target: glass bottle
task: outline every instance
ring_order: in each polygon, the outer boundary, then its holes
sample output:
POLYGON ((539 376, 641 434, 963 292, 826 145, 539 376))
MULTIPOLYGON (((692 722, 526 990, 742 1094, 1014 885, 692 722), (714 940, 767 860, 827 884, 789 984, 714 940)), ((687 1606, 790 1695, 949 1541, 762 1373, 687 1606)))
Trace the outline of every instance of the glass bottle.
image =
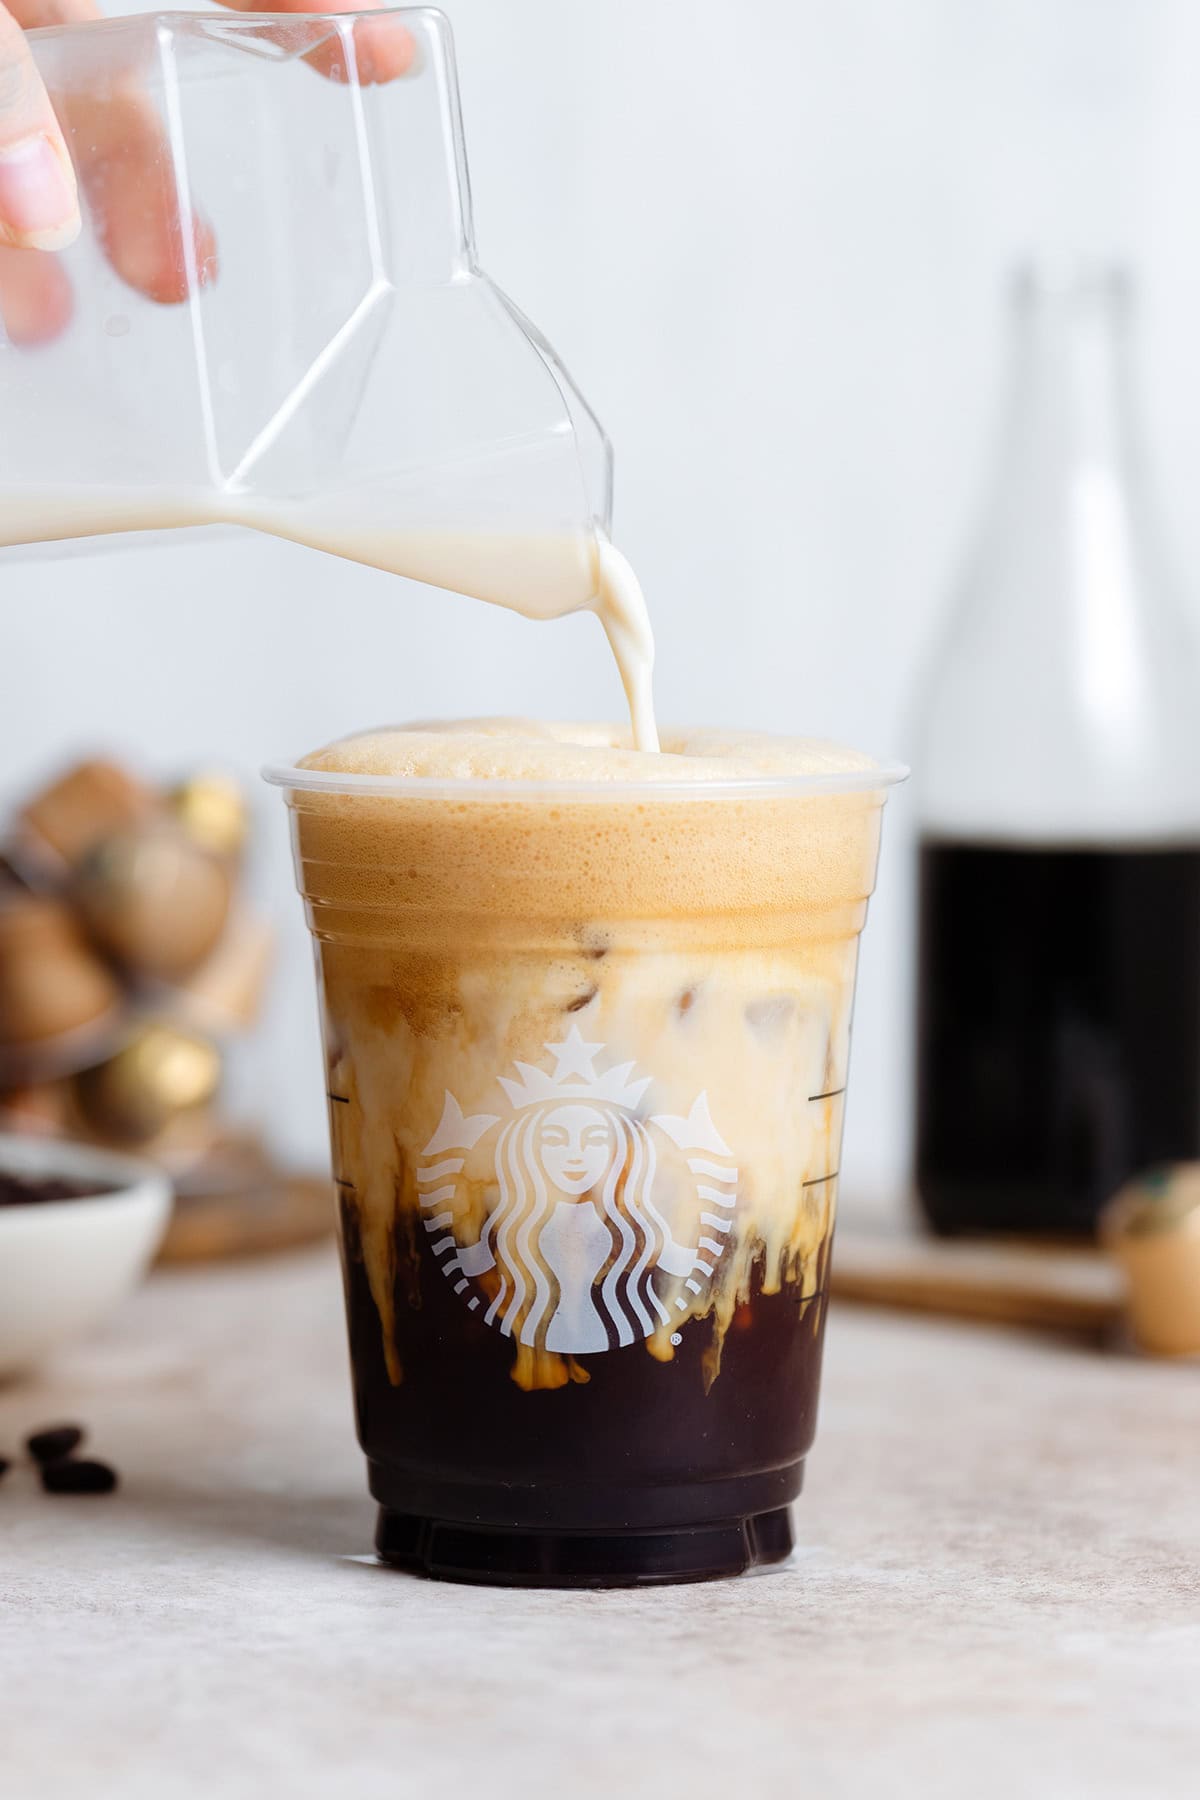
POLYGON ((946 627, 923 686, 915 751, 920 826, 916 1178, 923 1210, 936 1231, 1089 1232, 1103 1203, 1131 1172, 1153 1163, 1200 1156, 1200 655, 1186 610, 1168 581, 1136 436, 1128 361, 1131 281, 1121 268, 1080 268, 1061 278, 1026 269, 1013 281, 1011 371, 998 465, 946 627))

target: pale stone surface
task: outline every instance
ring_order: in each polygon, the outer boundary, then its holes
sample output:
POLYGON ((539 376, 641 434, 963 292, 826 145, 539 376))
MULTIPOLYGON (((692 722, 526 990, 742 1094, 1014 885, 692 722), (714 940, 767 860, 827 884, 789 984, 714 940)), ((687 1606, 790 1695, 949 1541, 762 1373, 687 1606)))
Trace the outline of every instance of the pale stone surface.
POLYGON ((1200 1778, 1200 1368, 1158 1365, 994 1330, 835 1309, 819 1438, 798 1520, 802 1548, 788 1569, 712 1586, 592 1595, 495 1592, 429 1584, 353 1559, 369 1547, 372 1519, 350 1423, 337 1274, 327 1251, 220 1272, 159 1275, 106 1334, 36 1383, 0 1392, 0 1450, 34 1425, 78 1417, 125 1477, 113 1499, 49 1499, 18 1469, 0 1485, 0 1789, 13 1800, 56 1791, 129 1797, 349 1796, 353 1800, 477 1794, 496 1800, 612 1795, 920 1796, 925 1800, 1194 1796, 1200 1778))

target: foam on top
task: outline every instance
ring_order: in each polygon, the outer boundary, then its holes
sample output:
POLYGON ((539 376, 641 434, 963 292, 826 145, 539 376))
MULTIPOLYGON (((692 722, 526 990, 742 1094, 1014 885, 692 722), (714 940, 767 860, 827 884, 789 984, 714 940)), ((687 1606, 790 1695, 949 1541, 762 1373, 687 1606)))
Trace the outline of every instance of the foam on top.
POLYGON ((611 921, 657 921, 676 943, 688 934, 712 942, 792 940, 822 912, 821 932, 831 941, 856 934, 873 875, 882 802, 892 774, 858 753, 820 742, 711 730, 667 734, 664 754, 633 750, 626 730, 612 725, 545 725, 509 718, 421 724, 353 736, 304 758, 304 771, 415 782, 397 791, 290 787, 302 890, 325 931, 459 953, 467 939, 529 940, 533 920, 540 945, 608 941, 611 921), (853 785, 813 791, 803 778, 844 775, 853 785), (468 796, 451 800, 436 783, 477 780, 468 796), (577 784, 559 795, 555 782, 577 784))
POLYGON ((302 758, 301 769, 399 779, 409 778, 658 783, 727 781, 846 774, 878 767, 871 757, 827 741, 712 729, 667 731, 663 736, 661 753, 634 750, 629 728, 608 724, 544 723, 527 719, 498 717, 414 723, 352 735, 302 758))

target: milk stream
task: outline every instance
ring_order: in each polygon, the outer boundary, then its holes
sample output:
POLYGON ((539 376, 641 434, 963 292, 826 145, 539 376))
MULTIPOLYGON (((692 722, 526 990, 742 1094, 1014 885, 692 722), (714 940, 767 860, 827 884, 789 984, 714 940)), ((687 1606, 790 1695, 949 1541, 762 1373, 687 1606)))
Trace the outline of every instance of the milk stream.
POLYGON ((62 493, 6 493, 0 497, 0 547, 112 534, 214 524, 237 524, 516 611, 527 618, 548 620, 582 610, 594 611, 603 627, 619 671, 629 709, 636 748, 656 752, 659 746, 652 696, 653 638, 642 590, 627 560, 610 544, 583 531, 524 535, 497 531, 391 529, 355 516, 347 505, 314 497, 301 502, 267 502, 255 497, 163 489, 153 492, 111 489, 79 498, 62 493))

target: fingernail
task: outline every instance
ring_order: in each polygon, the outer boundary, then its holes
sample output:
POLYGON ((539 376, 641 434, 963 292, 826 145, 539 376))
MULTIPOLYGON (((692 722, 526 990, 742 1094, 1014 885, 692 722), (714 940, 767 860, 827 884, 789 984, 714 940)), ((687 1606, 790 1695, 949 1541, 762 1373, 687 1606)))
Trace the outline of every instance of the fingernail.
POLYGON ((74 183, 59 154, 46 136, 40 134, 0 148, 0 239, 25 248, 59 249, 70 243, 77 234, 80 222, 74 183))

